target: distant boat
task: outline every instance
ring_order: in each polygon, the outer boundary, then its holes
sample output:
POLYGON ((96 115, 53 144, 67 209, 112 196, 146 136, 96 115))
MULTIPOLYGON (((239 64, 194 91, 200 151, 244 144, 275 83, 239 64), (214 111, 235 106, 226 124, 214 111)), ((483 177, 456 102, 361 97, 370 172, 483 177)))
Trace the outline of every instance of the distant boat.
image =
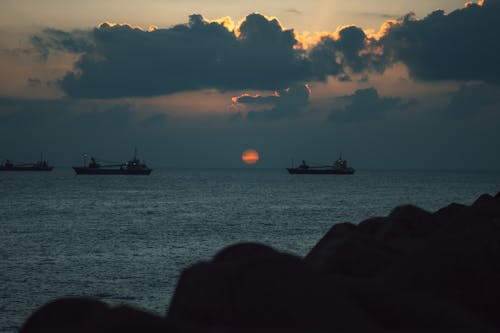
POLYGON ((310 166, 303 160, 301 165, 295 169, 292 165, 292 168, 286 168, 290 174, 336 174, 347 175, 354 174, 355 170, 351 167, 347 167, 347 161, 340 156, 333 165, 314 166, 310 166))
POLYGON ((52 171, 53 167, 48 165, 47 161, 43 159, 43 154, 41 154, 40 159, 40 160, 34 163, 29 163, 15 164, 11 162, 11 161, 7 159, 3 161, 0 165, 0 171, 52 171))
POLYGON ((74 166, 73 168, 77 175, 149 175, 153 169, 150 168, 137 157, 137 148, 134 153, 134 157, 126 163, 114 164, 110 164, 104 165, 97 162, 94 157, 91 156, 90 163, 86 164, 86 154, 84 154, 84 166, 74 166))

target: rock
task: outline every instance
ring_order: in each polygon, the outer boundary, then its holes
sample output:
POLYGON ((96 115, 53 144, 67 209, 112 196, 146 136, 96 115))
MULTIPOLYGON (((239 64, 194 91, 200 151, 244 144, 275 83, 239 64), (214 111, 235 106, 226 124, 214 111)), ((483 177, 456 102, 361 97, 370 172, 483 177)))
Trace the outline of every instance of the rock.
POLYGON ((119 307, 112 308, 95 319, 92 323, 92 333, 134 333, 138 332, 159 333, 164 333, 173 332, 165 318, 146 312, 127 306, 117 306, 119 307))
POLYGON ((362 222, 357 226, 343 223, 333 227, 307 255, 305 261, 327 273, 341 274, 362 281, 351 292, 355 299, 371 317, 385 329, 419 328, 436 328, 479 327, 487 331, 491 325, 500 327, 500 318, 497 314, 500 303, 500 202, 500 196, 483 195, 470 206, 452 204, 433 213, 409 205, 398 207, 387 217, 372 218, 362 222), (438 320, 437 313, 444 311, 439 309, 446 309, 447 316, 438 320), (462 319, 457 327, 454 317, 462 319), (408 295, 405 300, 400 299, 399 294, 408 295), (435 318, 426 322, 419 318, 435 318))
POLYGON ((393 332, 419 331, 426 332, 497 332, 492 326, 471 312, 459 305, 437 297, 416 291, 401 290, 396 287, 387 285, 366 285, 357 290, 356 299, 362 307, 378 325, 381 329, 393 332))
POLYGON ((394 238, 402 239, 420 239, 428 237, 432 233, 440 227, 440 224, 435 221, 432 214, 418 207, 411 205, 403 205, 395 208, 388 217, 388 222, 381 235, 383 240, 390 240, 394 238))
POLYGON ((398 254, 393 250, 380 241, 370 235, 366 235, 360 231, 356 226, 351 224, 342 223, 333 226, 328 232, 305 257, 305 261, 309 264, 326 272, 352 276, 373 276, 379 274, 389 267, 398 254))
POLYGON ((453 203, 441 209, 440 209, 434 213, 433 214, 434 218, 438 220, 442 225, 446 224, 457 217, 458 216, 463 213, 467 206, 461 204, 453 203))
POLYGON ((490 204, 494 199, 494 197, 488 194, 482 194, 473 204, 473 206, 482 206, 490 204))
POLYGON ((83 298, 63 298, 48 303, 37 310, 28 318, 18 333, 40 333, 45 332, 49 333, 82 332, 87 332, 88 324, 97 317, 108 311, 109 307, 105 303, 95 300, 83 298))
POLYGON ((90 332, 95 333, 115 333, 149 332, 153 333, 168 332, 168 325, 166 319, 149 313, 126 306, 121 306, 112 308, 102 302, 95 300, 83 298, 64 298, 49 303, 43 306, 31 315, 25 323, 19 332, 22 333, 86 333, 90 332))
POLYGON ((408 205, 395 208, 388 217, 382 217, 372 218, 362 222, 357 226, 346 223, 334 225, 330 230, 306 256, 305 260, 315 266, 332 273, 356 276, 372 276, 380 274, 386 270, 404 254, 411 251, 440 226, 431 213, 414 206, 408 205))
POLYGON ((387 275, 387 282, 400 286, 408 290, 429 294, 460 306, 471 311, 477 316, 487 320, 500 327, 500 318, 498 314, 500 291, 500 238, 499 214, 494 214, 495 209, 492 202, 485 206, 483 201, 482 208, 478 208, 476 203, 469 207, 460 208, 461 213, 456 215, 442 228, 434 233, 430 239, 392 268, 391 273, 387 275))
POLYGON ((427 237, 440 227, 440 224, 434 219, 432 214, 418 207, 411 205, 403 205, 395 208, 388 217, 369 219, 360 223, 357 229, 361 232, 371 236, 396 250, 406 252, 411 249, 414 244, 427 237))
POLYGON ((257 244, 239 244, 225 249, 215 256, 213 261, 195 264, 182 273, 168 312, 168 319, 175 321, 186 321, 210 328, 223 327, 234 329, 280 329, 327 330, 338 329, 344 332, 374 329, 370 321, 361 309, 350 298, 342 282, 319 274, 304 263, 300 258, 278 252, 266 246, 257 244))
POLYGON ((240 243, 238 244, 232 245, 225 248, 220 251, 213 257, 212 261, 213 263, 234 262, 251 262, 263 260, 266 261, 275 261, 295 263, 299 262, 300 258, 292 255, 279 252, 268 246, 256 243, 240 243))

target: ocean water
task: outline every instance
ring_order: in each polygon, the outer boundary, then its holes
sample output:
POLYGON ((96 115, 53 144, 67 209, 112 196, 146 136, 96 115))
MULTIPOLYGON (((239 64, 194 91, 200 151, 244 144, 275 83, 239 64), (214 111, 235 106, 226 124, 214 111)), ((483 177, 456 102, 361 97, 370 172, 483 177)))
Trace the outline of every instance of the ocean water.
POLYGON ((51 300, 67 296, 89 296, 114 304, 126 303, 156 313, 165 314, 182 269, 198 261, 210 259, 218 250, 236 242, 258 241, 301 256, 305 255, 333 224, 347 221, 357 223, 369 217, 386 215, 397 205, 411 203, 432 211, 453 202, 470 204, 482 193, 494 194, 500 190, 500 172, 400 171, 374 171, 362 170, 351 176, 293 176, 279 169, 157 169, 149 176, 76 176, 70 168, 59 168, 51 172, 27 173, 0 173, 0 332, 15 332, 32 311, 51 300))

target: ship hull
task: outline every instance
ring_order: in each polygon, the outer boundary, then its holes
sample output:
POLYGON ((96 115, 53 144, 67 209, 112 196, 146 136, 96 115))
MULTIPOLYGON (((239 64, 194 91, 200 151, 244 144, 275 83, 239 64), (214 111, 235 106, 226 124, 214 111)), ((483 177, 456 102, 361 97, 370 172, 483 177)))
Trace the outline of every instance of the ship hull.
POLYGON ((113 169, 99 168, 77 167, 73 167, 73 168, 77 175, 149 175, 153 169, 140 169, 136 170, 124 169, 113 169))
POLYGON ((0 167, 0 171, 52 171, 53 167, 44 167, 46 168, 38 167, 25 167, 15 166, 13 167, 0 167))
POLYGON ((309 169, 291 168, 287 168, 288 172, 291 174, 301 174, 322 175, 329 174, 344 175, 349 175, 354 174, 355 170, 353 169, 342 169, 344 170, 336 169, 309 169))

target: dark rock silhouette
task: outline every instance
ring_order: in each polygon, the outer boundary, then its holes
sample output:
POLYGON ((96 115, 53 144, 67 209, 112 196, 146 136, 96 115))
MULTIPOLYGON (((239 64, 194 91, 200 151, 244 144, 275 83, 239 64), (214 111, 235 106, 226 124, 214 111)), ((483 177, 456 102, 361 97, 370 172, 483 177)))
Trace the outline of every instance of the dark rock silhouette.
POLYGON ((20 330, 19 333, 41 332, 52 333, 66 333, 70 332, 83 333, 94 332, 92 333, 117 332, 164 332, 168 329, 167 320, 161 317, 126 306, 121 306, 112 308, 102 302, 95 300, 83 298, 64 298, 49 303, 43 306, 32 314, 20 330))
POLYGON ((27 319, 19 333, 47 332, 314 332, 499 332, 500 325, 500 192, 494 196, 484 194, 471 205, 452 204, 432 213, 410 205, 397 207, 386 217, 371 218, 358 224, 344 223, 335 224, 304 258, 280 252, 262 244, 250 243, 232 245, 218 252, 210 261, 197 263, 183 270, 165 318, 125 306, 111 307, 99 301, 86 299, 61 299, 47 304, 36 311, 27 319))
MULTIPOLYGON (((394 312, 381 310, 384 304, 390 305, 399 312, 421 303, 422 307, 416 307, 408 314, 414 317, 431 318, 421 315, 437 305, 448 311, 456 312, 454 324, 452 320, 444 326, 440 325, 434 327, 463 328, 466 323, 455 324, 466 318, 469 323, 485 329, 490 326, 500 327, 500 317, 498 313, 500 302, 500 221, 500 194, 495 196, 483 195, 470 206, 452 204, 434 213, 430 213, 413 206, 402 206, 397 208, 387 217, 370 219, 360 223, 357 227, 353 225, 348 230, 335 225, 311 251, 304 260, 329 273, 346 275, 350 277, 361 276, 368 277, 372 287, 370 291, 358 294, 358 299, 367 311, 378 311, 375 317, 382 320, 381 325, 386 328, 391 328, 401 317, 393 318, 394 312), (369 296, 374 291, 380 298, 369 296), (397 295, 406 295, 402 300, 397 295), (389 322, 384 317, 392 318, 389 322), (374 300, 367 299, 367 295, 374 300)), ((441 315, 440 324, 444 323, 441 315)))
POLYGON ((205 327, 248 328, 260 329, 267 328, 282 329, 325 330, 331 327, 336 327, 345 331, 359 331, 376 328, 366 314, 351 299, 346 291, 345 283, 339 279, 324 276, 309 267, 300 258, 278 252, 266 246, 258 244, 238 244, 225 249, 216 255, 211 262, 197 264, 184 271, 180 279, 167 316, 173 320, 189 321, 205 327))
POLYGON ((37 332, 48 332, 58 333, 69 332, 85 332, 88 324, 95 318, 108 311, 109 307, 104 303, 96 300, 81 298, 64 298, 48 303, 37 310, 31 315, 20 330, 20 333, 37 332))

